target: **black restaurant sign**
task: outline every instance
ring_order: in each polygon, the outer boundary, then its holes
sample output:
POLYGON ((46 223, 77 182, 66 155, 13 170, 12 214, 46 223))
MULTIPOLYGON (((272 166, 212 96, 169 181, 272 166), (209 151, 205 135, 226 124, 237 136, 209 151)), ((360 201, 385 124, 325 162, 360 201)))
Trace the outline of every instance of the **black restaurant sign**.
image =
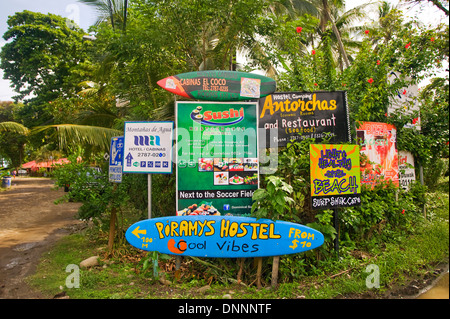
MULTIPOLYGON (((265 147, 284 147, 292 140, 301 140, 309 138, 315 138, 315 143, 320 143, 324 137, 332 135, 329 144, 347 142, 351 142, 347 105, 346 92, 342 91, 334 92, 287 92, 275 93, 259 99, 259 123, 258 127, 265 130, 265 134, 259 134, 260 138, 265 139, 265 147)), ((263 144, 263 140, 260 140, 260 148, 263 144)))

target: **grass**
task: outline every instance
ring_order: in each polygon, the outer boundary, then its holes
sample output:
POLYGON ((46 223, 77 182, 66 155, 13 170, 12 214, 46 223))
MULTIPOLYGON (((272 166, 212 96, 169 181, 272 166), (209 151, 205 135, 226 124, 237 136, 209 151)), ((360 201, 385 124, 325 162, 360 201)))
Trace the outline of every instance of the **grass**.
MULTIPOLYGON (((375 245, 362 256, 356 256, 350 248, 342 247, 340 253, 340 259, 330 258, 322 261, 312 274, 304 274, 290 282, 281 282, 277 290, 266 288, 259 289, 247 282, 247 286, 224 280, 225 274, 200 264, 191 259, 184 259, 179 280, 168 285, 153 278, 151 266, 144 272, 143 264, 148 255, 133 248, 123 248, 117 251, 114 258, 106 258, 106 240, 97 238, 86 233, 71 235, 60 240, 56 247, 43 256, 36 273, 28 278, 28 282, 50 297, 64 291, 72 299, 115 299, 158 298, 189 299, 196 298, 219 299, 229 293, 233 299, 265 299, 282 298, 293 299, 297 298, 306 299, 357 298, 361 297, 382 298, 393 288, 405 285, 413 278, 429 273, 439 263, 448 262, 449 250, 449 200, 448 185, 443 184, 442 191, 428 194, 427 218, 416 225, 411 235, 398 235, 394 240, 384 243, 382 247, 375 245), (67 288, 66 279, 71 273, 66 271, 66 267, 71 264, 79 265, 82 260, 95 255, 100 255, 100 265, 90 269, 80 269, 80 288, 67 288), (369 289, 366 285, 366 279, 372 272, 366 272, 367 265, 376 265, 379 270, 380 287, 369 289), (201 287, 206 287, 206 292, 202 291, 201 287)), ((174 282, 175 260, 171 260, 160 263, 168 279, 174 282)), ((221 261, 219 267, 228 267, 232 261, 221 261)), ((270 276, 266 274, 266 286, 270 285, 270 276)), ((227 273, 234 273, 232 269, 228 269, 227 273)), ((250 271, 257 272, 250 266, 250 271)), ((268 264, 271 259, 265 258, 268 264)))

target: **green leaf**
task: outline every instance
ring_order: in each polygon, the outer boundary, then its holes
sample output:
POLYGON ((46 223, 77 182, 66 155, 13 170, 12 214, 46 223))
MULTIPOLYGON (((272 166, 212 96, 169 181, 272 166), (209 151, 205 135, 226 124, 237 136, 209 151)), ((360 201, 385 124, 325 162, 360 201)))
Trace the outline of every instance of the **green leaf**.
POLYGON ((262 189, 257 189, 254 193, 252 197, 253 200, 257 202, 257 201, 261 201, 263 199, 267 196, 267 194, 266 190, 262 189))

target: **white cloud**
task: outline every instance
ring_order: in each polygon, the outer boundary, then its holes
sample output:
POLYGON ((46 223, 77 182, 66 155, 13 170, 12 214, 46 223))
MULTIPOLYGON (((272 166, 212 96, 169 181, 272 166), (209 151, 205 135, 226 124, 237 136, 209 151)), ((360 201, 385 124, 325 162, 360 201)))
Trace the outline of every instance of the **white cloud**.
POLYGON ((8 80, 4 80, 3 77, 4 73, 3 70, 0 69, 0 101, 7 101, 12 100, 12 97, 16 95, 17 95, 10 86, 11 84, 12 83, 8 80))

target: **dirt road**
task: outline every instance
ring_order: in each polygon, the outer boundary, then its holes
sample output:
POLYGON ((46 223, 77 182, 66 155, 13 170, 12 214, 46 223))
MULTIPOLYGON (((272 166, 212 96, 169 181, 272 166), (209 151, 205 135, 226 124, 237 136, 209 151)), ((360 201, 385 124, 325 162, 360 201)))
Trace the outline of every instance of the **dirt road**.
POLYGON ((54 201, 64 195, 63 189, 53 190, 53 181, 47 178, 14 178, 12 182, 12 187, 6 191, 0 192, 0 299, 16 299, 45 298, 38 292, 33 290, 24 282, 24 278, 33 273, 43 252, 47 251, 59 238, 70 233, 70 227, 81 223, 75 217, 80 204, 68 202, 55 205, 54 201))

